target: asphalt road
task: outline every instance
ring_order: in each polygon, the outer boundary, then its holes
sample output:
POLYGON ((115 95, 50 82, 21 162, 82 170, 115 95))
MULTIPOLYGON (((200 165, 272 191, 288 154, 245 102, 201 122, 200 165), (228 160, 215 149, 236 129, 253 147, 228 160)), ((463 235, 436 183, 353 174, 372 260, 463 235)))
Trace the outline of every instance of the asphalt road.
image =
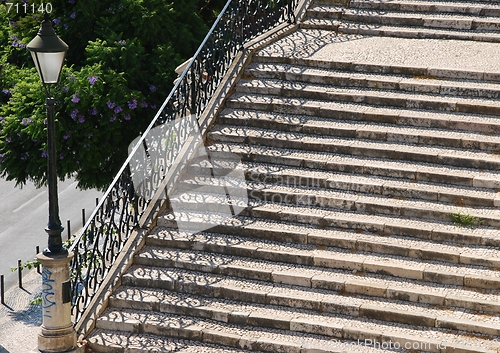
MULTIPOLYGON (((47 188, 36 189, 33 184, 28 184, 22 188, 15 188, 15 182, 6 181, 0 178, 0 274, 5 276, 5 289, 18 284, 18 272, 12 272, 11 268, 17 266, 18 259, 23 261, 32 260, 36 254, 36 246, 40 246, 40 252, 46 247, 48 237, 44 230, 48 220, 48 199, 47 188)), ((86 210, 87 220, 95 207, 96 199, 101 197, 102 193, 95 190, 80 191, 76 187, 76 183, 73 179, 58 183, 60 217, 62 224, 66 229, 67 220, 71 220, 71 233, 75 233, 82 228, 82 209, 86 210)), ((67 240, 67 228, 63 233, 63 240, 67 240)))

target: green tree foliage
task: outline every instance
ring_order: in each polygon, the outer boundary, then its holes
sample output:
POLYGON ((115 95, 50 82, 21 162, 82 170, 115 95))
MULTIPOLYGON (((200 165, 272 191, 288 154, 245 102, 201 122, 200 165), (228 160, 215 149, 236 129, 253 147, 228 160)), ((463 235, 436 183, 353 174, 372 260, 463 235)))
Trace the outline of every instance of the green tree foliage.
MULTIPOLYGON (((200 9, 208 2, 198 0, 53 0, 50 16, 57 34, 70 46, 59 84, 51 88, 56 102, 56 121, 59 177, 63 179, 70 176, 75 177, 81 188, 105 188, 121 166, 127 155, 128 144, 145 129, 172 88, 176 66, 193 55, 208 30, 200 15, 200 9)), ((37 186, 45 184, 46 162, 46 114, 44 104, 45 97, 30 55, 25 47, 38 31, 44 15, 37 11, 43 3, 39 0, 0 0, 0 44, 2 48, 0 59, 2 70, 0 76, 0 174, 21 185, 32 179, 37 186), (16 8, 11 6, 9 13, 9 2, 20 5, 16 8)), ((209 1, 207 9, 215 13, 209 1)))
POLYGON ((202 18, 206 24, 211 25, 213 23, 220 13, 227 1, 228 0, 200 0, 199 5, 199 14, 202 18))

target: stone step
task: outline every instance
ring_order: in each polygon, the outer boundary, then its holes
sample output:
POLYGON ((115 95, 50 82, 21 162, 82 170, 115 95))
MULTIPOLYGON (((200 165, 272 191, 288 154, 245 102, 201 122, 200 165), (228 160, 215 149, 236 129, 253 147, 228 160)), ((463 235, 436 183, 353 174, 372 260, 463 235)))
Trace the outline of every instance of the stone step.
POLYGON ((500 118, 493 116, 461 113, 441 112, 374 106, 362 103, 336 102, 317 100, 312 99, 302 100, 250 94, 244 95, 236 94, 227 99, 227 107, 236 110, 247 110, 289 115, 327 119, 331 121, 339 120, 383 124, 391 124, 399 126, 446 129, 450 131, 472 133, 471 137, 478 133, 483 134, 496 135, 500 133, 500 118))
MULTIPOLYGON (((332 71, 344 71, 355 75, 361 73, 370 74, 402 75, 415 77, 417 79, 432 79, 456 80, 457 82, 466 81, 471 84, 475 81, 482 81, 482 83, 493 82, 500 82, 500 73, 491 71, 476 71, 464 69, 435 67, 416 66, 391 64, 381 64, 374 62, 367 63, 355 61, 323 60, 312 57, 288 56, 282 56, 272 55, 272 52, 261 51, 256 53, 252 62, 256 65, 264 63, 271 64, 285 64, 306 67, 310 69, 322 69, 332 71)), ((315 33, 308 33, 311 31, 301 31, 303 36, 309 35, 310 36, 328 37, 329 31, 312 31, 315 33)), ((341 40, 346 41, 360 39, 365 37, 342 36, 341 40)))
POLYGON ((259 80, 240 80, 236 88, 236 92, 242 94, 263 94, 273 96, 278 96, 283 98, 304 99, 357 103, 362 103, 374 106, 387 106, 408 109, 418 109, 434 111, 481 114, 496 116, 500 115, 500 104, 489 99, 443 96, 436 94, 426 94, 370 88, 355 88, 331 86, 300 82, 295 82, 271 79, 261 79, 259 80))
MULTIPOLYGON (((383 10, 363 9, 358 8, 356 9, 351 8, 347 9, 343 9, 339 17, 344 21, 353 22, 358 22, 370 25, 381 25, 409 27, 421 27, 425 28, 483 32, 498 33, 500 28, 500 17, 487 17, 481 16, 451 13, 439 13, 433 12, 425 13, 421 13, 410 12, 411 8, 405 9, 409 12, 399 12, 383 10)), ((327 12, 331 13, 333 18, 335 18, 335 13, 340 8, 332 8, 332 10, 327 12)), ((500 12, 500 6, 495 9, 500 12)))
MULTIPOLYGON (((245 232, 244 228, 238 228, 240 217, 251 217, 272 222, 293 223, 325 229, 325 235, 322 241, 326 243, 330 241, 330 231, 341 230, 348 230, 360 233, 365 232, 388 236, 393 235, 444 243, 451 243, 484 247, 500 247, 500 239, 497 229, 480 226, 473 228, 456 226, 451 223, 431 222, 427 220, 407 219, 392 217, 385 215, 370 215, 344 211, 324 209, 308 206, 299 206, 271 203, 259 200, 248 200, 248 208, 237 217, 229 217, 223 214, 209 213, 204 210, 196 211, 188 211, 179 210, 158 219, 158 226, 175 227, 180 220, 185 223, 187 229, 209 230, 213 232, 233 234, 235 226, 240 232, 245 232)), ((279 232, 273 236, 284 241, 298 243, 307 243, 309 233, 288 232, 279 232)), ((311 236, 315 239, 320 236, 313 230, 311 236)), ((477 263, 481 263, 479 259, 477 263)))
MULTIPOLYGON (((227 204, 227 196, 222 187, 226 185, 237 185, 239 199, 246 194, 249 198, 283 204, 298 206, 310 206, 337 211, 352 211, 362 215, 385 215, 407 219, 421 219, 442 222, 452 222, 460 215, 467 215, 458 222, 468 226, 468 216, 472 222, 471 226, 500 227, 500 211, 493 207, 483 207, 479 208, 453 205, 447 202, 435 202, 423 200, 398 197, 391 197, 369 194, 362 194, 351 191, 340 191, 307 186, 292 186, 255 181, 243 180, 233 180, 226 176, 217 188, 218 179, 209 177, 198 177, 180 182, 178 193, 171 196, 170 200, 181 206, 183 210, 217 210, 219 205, 227 204), (201 186, 205 190, 198 190, 201 186), (209 205, 213 203, 213 207, 209 205)), ((237 207, 242 208, 246 207, 245 199, 237 201, 237 207)))
MULTIPOLYGON (((419 303, 458 307, 479 312, 500 313, 500 304, 498 300, 498 289, 476 291, 463 286, 426 282, 410 279, 402 280, 396 277, 370 273, 365 273, 360 277, 361 272, 344 269, 338 269, 334 271, 329 271, 328 276, 320 276, 312 277, 311 287, 313 292, 324 290, 332 290, 348 294, 370 296, 419 303)), ((194 234, 187 232, 182 232, 174 228, 159 227, 145 239, 148 245, 223 253, 231 255, 238 254, 256 254, 259 248, 257 243, 259 238, 263 242, 269 239, 269 242, 283 240, 282 248, 290 250, 289 258, 296 256, 300 258, 301 254, 300 250, 292 249, 293 241, 297 239, 297 232, 303 231, 307 226, 302 227, 288 223, 282 223, 287 230, 279 232, 268 226, 269 222, 259 220, 247 219, 247 223, 240 226, 234 226, 232 229, 237 229, 237 235, 230 235, 231 229, 223 233, 201 232, 194 234), (296 232, 295 237, 291 233, 296 232)), ((365 233, 356 238, 357 233, 342 231, 326 231, 322 233, 316 229, 310 227, 305 232, 307 238, 303 243, 314 245, 318 249, 327 246, 334 246, 349 248, 356 240, 360 250, 368 250, 365 246, 370 243, 365 239, 375 236, 365 233)), ((391 252, 390 247, 383 247, 392 240, 385 238, 376 249, 370 247, 369 251, 391 252)), ((259 279, 263 274, 258 271, 250 278, 259 279)), ((304 288, 296 288, 292 291, 304 291, 304 288)), ((248 276, 252 276, 252 272, 247 272, 248 276)))
MULTIPOLYGON (((138 310, 109 310, 105 311, 104 315, 97 322, 97 327, 103 332, 107 332, 111 329, 121 331, 124 335, 138 330, 154 337, 170 337, 189 342, 195 341, 207 344, 216 344, 252 352, 293 353, 371 353, 394 351, 390 344, 399 343, 398 347, 405 344, 409 347, 413 345, 435 352, 445 349, 454 350, 453 346, 458 345, 458 338, 454 335, 442 333, 441 337, 448 338, 450 343, 444 344, 426 334, 423 341, 414 336, 419 331, 410 331, 404 328, 400 330, 395 329, 387 335, 382 333, 383 325, 367 324, 358 327, 347 325, 344 318, 339 318, 330 323, 319 320, 308 322, 299 318, 290 324, 290 330, 253 327, 249 326, 243 327, 236 324, 200 318, 170 314, 154 313, 138 310), (321 332, 314 331, 322 328, 321 332), (368 337, 365 342, 364 336, 368 337)), ((470 346, 463 353, 473 353, 472 349, 479 349, 474 352, 489 353, 495 353, 491 349, 495 344, 480 338, 466 338, 464 343, 470 346)), ((193 352, 206 352, 199 350, 193 352)))
POLYGON ((305 20, 300 24, 301 28, 308 29, 322 29, 333 30, 339 33, 348 34, 403 38, 434 39, 459 40, 485 42, 500 43, 500 33, 496 32, 479 32, 460 30, 434 29, 434 28, 403 27, 386 25, 370 24, 346 21, 340 22, 336 20, 322 19, 315 19, 313 20, 305 20))
MULTIPOLYGON (((477 98, 500 98, 500 87, 495 83, 474 80, 456 79, 452 80, 428 76, 416 76, 412 74, 385 74, 366 72, 353 72, 345 70, 308 67, 308 66, 277 63, 261 63, 257 62, 249 65, 245 70, 245 78, 270 79, 275 79, 307 83, 348 87, 371 88, 383 90, 396 90, 405 92, 437 94, 447 96, 459 96, 477 98)), ((371 69, 384 70, 384 67, 371 69)))
MULTIPOLYGON (((147 245, 155 247, 164 247, 202 251, 233 256, 250 257, 254 259, 293 263, 300 265, 311 265, 320 264, 328 253, 336 252, 338 248, 344 254, 346 250, 351 253, 371 253, 375 255, 390 255, 404 257, 421 261, 439 261, 443 263, 463 265, 461 267, 474 266, 493 270, 500 268, 499 251, 495 248, 470 245, 464 247, 450 242, 442 244, 428 240, 421 240, 409 237, 395 236, 386 237, 367 232, 358 233, 344 230, 324 230, 304 225, 299 225, 285 222, 279 223, 239 217, 241 224, 215 228, 222 233, 212 232, 201 232, 193 234, 173 228, 161 228, 148 236, 147 245), (316 260, 316 253, 320 254, 316 260), (300 243, 294 243, 298 239, 300 243)), ((500 310, 500 304, 496 310, 500 310)))
MULTIPOLYGON (((433 282, 410 279, 401 279, 401 277, 346 269, 319 269, 313 270, 302 265, 294 265, 277 264, 267 261, 267 265, 263 267, 249 266, 250 262, 245 263, 246 267, 227 264, 221 266, 218 273, 208 274, 209 267, 192 265, 198 269, 203 268, 205 277, 222 276, 224 271, 228 275, 239 278, 242 282, 245 278, 252 281, 258 281, 262 285, 273 286, 272 291, 287 291, 290 297, 305 298, 310 292, 312 297, 329 294, 333 291, 350 296, 374 297, 383 298, 389 300, 461 308, 478 312, 493 313, 500 313, 500 304, 498 300, 498 289, 485 289, 479 290, 468 287, 438 282, 433 282), (297 269, 302 269, 304 273, 298 277, 292 277, 297 273, 297 269), (290 287, 292 282, 299 282, 298 286, 290 287)), ((151 243, 173 243, 177 246, 185 246, 189 245, 181 238, 187 238, 193 241, 192 248, 197 249, 203 248, 195 240, 212 237, 214 233, 201 233, 196 235, 185 233, 176 233, 172 228, 159 228, 155 233, 150 235, 147 241, 151 243)), ((146 278, 139 282, 137 275, 141 268, 137 267, 126 275, 126 285, 151 286, 151 281, 146 278)), ((244 250, 244 244, 231 244, 232 247, 239 247, 244 250)), ((171 269, 179 273, 186 273, 187 270, 171 269)), ((171 290, 176 289, 170 284, 167 289, 171 290)), ((211 251, 217 247, 207 245, 211 251)), ((157 267, 153 271, 165 271, 157 267)), ((302 302, 303 307, 309 307, 302 302)), ((270 298, 269 292, 265 297, 270 298)), ((245 250, 253 251, 253 248, 245 250)), ((163 286, 157 283, 157 287, 163 286)), ((244 288, 249 286, 240 286, 244 288)))
POLYGON ((495 136, 463 131, 451 131, 447 129, 402 126, 398 124, 392 124, 354 120, 346 120, 286 114, 281 113, 229 108, 220 113, 216 121, 220 124, 263 128, 314 135, 343 137, 370 140, 405 143, 420 145, 439 146, 497 152, 500 148, 500 136, 495 136))
MULTIPOLYGON (((337 248, 322 250, 313 250, 314 246, 309 246, 310 250, 301 250, 295 253, 302 255, 295 258, 286 254, 280 256, 277 250, 260 251, 260 255, 269 260, 263 260, 223 254, 213 254, 197 251, 162 248, 154 248, 143 250, 134 259, 134 263, 138 265, 180 268, 225 275, 230 275, 235 271, 248 272, 250 276, 263 276, 262 271, 255 269, 265 269, 272 280, 273 273, 289 272, 288 284, 311 286, 311 281, 313 277, 335 269, 339 269, 387 275, 404 279, 411 279, 419 281, 450 284, 482 289, 498 289, 500 284, 500 271, 479 266, 455 264, 431 260, 423 260, 401 256, 363 252, 354 253, 345 249, 337 248), (290 262, 274 262, 275 257, 278 261, 286 259, 290 262)), ((182 219, 181 215, 175 219, 182 219)))
MULTIPOLYGON (((292 290, 289 297, 284 292, 285 288, 278 290, 264 286, 258 289, 266 292, 270 298, 266 298, 266 304, 262 303, 242 302, 225 299, 224 293, 219 294, 215 291, 209 292, 199 296, 141 287, 126 287, 121 289, 110 298, 110 305, 115 309, 150 311, 157 311, 160 307, 161 313, 202 318, 225 323, 231 323, 243 326, 253 326, 289 330, 294 320, 300 319, 310 321, 317 321, 317 311, 322 312, 324 322, 330 321, 333 315, 343 315, 348 321, 349 317, 381 321, 388 321, 388 315, 392 314, 398 323, 435 328, 447 328, 461 326, 463 331, 472 331, 497 332, 499 328, 489 327, 496 321, 492 318, 489 326, 485 321, 481 327, 480 317, 458 320, 463 313, 451 307, 447 310, 420 305, 412 307, 405 303, 387 301, 378 304, 369 298, 349 297, 332 293, 310 292, 305 291, 296 293, 292 290), (469 323, 471 330, 467 329, 469 323)), ((221 291, 234 289, 237 282, 227 287, 222 286, 221 291)), ((320 334, 323 330, 319 329, 316 333, 320 334)))
POLYGON ((345 22, 360 22, 366 24, 371 24, 408 27, 416 27, 481 32, 498 33, 500 26, 500 6, 492 7, 487 9, 478 7, 461 7, 455 8, 451 6, 437 7, 433 4, 407 3, 402 6, 402 3, 384 2, 356 2, 348 8, 331 5, 317 4, 310 7, 307 11, 307 17, 310 21, 319 19, 323 22, 336 20, 338 24, 345 22), (481 12, 489 14, 486 16, 480 14, 481 12))
POLYGON ((327 19, 340 20, 342 16, 343 11, 346 7, 324 4, 318 4, 314 1, 311 6, 307 10, 306 16, 309 18, 322 19, 327 19))
POLYGON ((140 353, 163 352, 190 353, 196 352, 211 353, 244 353, 249 351, 241 349, 228 347, 224 347, 216 340, 210 340, 208 337, 209 331, 206 331, 207 336, 201 342, 197 341, 190 341, 183 339, 167 337, 163 335, 143 334, 131 331, 115 331, 96 329, 85 339, 93 353, 112 353, 121 352, 140 353))
MULTIPOLYGON (((206 311, 207 316, 212 315, 220 320, 212 321, 224 324, 224 314, 230 323, 242 329, 248 328, 252 322, 258 326, 251 329, 262 330, 262 325, 270 330, 278 329, 320 334, 347 339, 352 339, 344 332, 336 334, 331 331, 331 326, 342 327, 342 332, 347 327, 363 327, 361 338, 375 331, 377 335, 384 333, 394 340, 395 331, 423 339, 439 336, 439 340, 445 337, 451 340, 464 337, 467 333, 464 329, 469 324, 471 328, 475 325, 477 330, 492 332, 499 329, 487 322, 474 322, 471 317, 451 319, 449 315, 435 318, 434 327, 414 327, 401 322, 393 323, 383 321, 390 315, 391 305, 385 308, 386 314, 376 315, 374 311, 384 312, 383 304, 375 307, 358 303, 353 299, 339 297, 337 301, 322 300, 312 293, 306 307, 296 313, 290 309, 290 305, 298 305, 309 292, 297 295, 292 287, 276 286, 262 284, 258 281, 241 281, 231 278, 192 272, 155 268, 143 270, 132 268, 129 274, 123 276, 127 285, 143 287, 147 282, 159 288, 209 297, 214 297, 236 302, 232 310, 227 308, 219 314, 212 309, 206 311), (316 322, 315 327, 297 329, 295 322, 304 320, 316 322), (345 314, 323 312, 316 308, 328 305, 345 314), (288 307, 284 310, 280 310, 273 305, 283 302, 288 307), (459 330, 458 335, 446 333, 452 327, 459 330), (255 303, 250 307, 255 311, 251 311, 240 302, 255 303), (264 312, 257 312, 259 305, 266 305, 264 312), (356 317, 356 313, 361 313, 362 317, 356 317), (315 313, 307 312, 310 307, 315 313), (241 327, 242 323, 248 326, 241 327), (321 316, 316 315, 321 311, 321 316)), ((401 321, 410 321, 411 313, 394 304, 392 315, 401 321)), ((480 334, 472 338, 474 343, 493 344, 493 340, 480 334)), ((169 318, 178 315, 170 314, 161 314, 157 312, 142 311, 152 316, 164 315, 158 322, 169 322, 169 318)), ((117 313, 119 317, 125 313, 135 313, 139 310, 109 308, 108 313, 117 313)), ((99 328, 110 329, 107 313, 96 326, 99 328)), ((430 319, 428 323, 432 325, 432 314, 426 317, 424 308, 420 315, 415 317, 416 322, 430 319)), ((149 326, 147 317, 137 317, 134 321, 145 328, 149 326)), ((184 315, 192 309, 184 306, 183 318, 195 320, 211 320, 207 318, 200 318, 184 315)), ((115 324, 111 319, 111 327, 118 328, 115 324)), ((154 296, 146 299, 155 301, 154 296)), ((154 304, 161 310, 161 304, 154 304)), ((174 306, 166 304, 165 309, 174 306)), ((492 317, 492 323, 499 319, 492 317)), ((200 309, 195 315, 200 315, 200 309)), ((129 316, 126 321, 132 321, 129 316)))
POLYGON ((347 191, 359 193, 365 193, 397 198, 404 198, 421 199, 431 201, 447 202, 463 206, 471 206, 494 207, 498 205, 499 201, 495 202, 498 194, 493 190, 486 190, 482 188, 474 188, 422 182, 416 182, 384 177, 370 176, 354 173, 345 173, 315 169, 265 163, 246 162, 225 160, 212 158, 211 160, 194 161, 189 167, 190 174, 201 176, 210 176, 212 170, 216 170, 219 175, 226 175, 236 168, 243 168, 246 180, 281 184, 291 186, 306 186, 347 191))
POLYGON ((348 3, 352 0, 314 0, 311 5, 326 5, 330 6, 334 5, 338 5, 346 7, 350 4, 348 3))
POLYGON ((496 1, 458 1, 426 0, 422 1, 418 0, 413 1, 403 0, 380 0, 376 2, 369 0, 351 0, 349 3, 349 8, 354 9, 380 10, 391 11, 407 11, 427 13, 450 13, 479 16, 500 16, 500 2, 496 1))
POLYGON ((381 158, 427 163, 466 168, 476 168, 490 170, 500 170, 500 155, 480 151, 464 150, 454 148, 418 146, 404 143, 390 142, 382 142, 341 137, 334 137, 256 128, 250 127, 243 128, 231 125, 218 125, 211 130, 207 136, 212 143, 232 143, 264 146, 277 148, 332 153, 355 156, 381 158))
POLYGON ((385 158, 355 156, 315 151, 303 151, 291 149, 253 145, 242 145, 230 143, 214 143, 206 147, 211 154, 211 158, 230 159, 236 154, 245 162, 268 163, 291 167, 296 167, 362 175, 387 177, 410 181, 415 183, 426 182, 451 185, 455 187, 463 186, 496 190, 500 189, 500 173, 493 171, 485 171, 472 168, 454 167, 422 162, 395 161, 385 158))

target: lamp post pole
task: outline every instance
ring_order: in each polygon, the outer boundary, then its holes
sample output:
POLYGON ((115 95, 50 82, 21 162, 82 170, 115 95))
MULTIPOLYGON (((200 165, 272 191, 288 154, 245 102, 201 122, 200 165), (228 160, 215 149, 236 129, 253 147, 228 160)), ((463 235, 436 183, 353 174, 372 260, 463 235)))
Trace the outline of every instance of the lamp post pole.
MULTIPOLYGON (((48 173, 47 177, 49 206, 49 217, 47 227, 45 230, 49 236, 48 241, 48 247, 43 251, 44 255, 49 256, 57 254, 63 255, 67 255, 67 250, 63 247, 61 234, 63 230, 59 216, 58 194, 57 185, 57 156, 55 136, 55 124, 54 120, 55 102, 54 98, 49 95, 46 98, 47 120, 47 127, 48 135, 47 139, 48 155, 48 173)), ((46 91, 50 94, 50 89, 46 91)))
POLYGON ((56 34, 46 13, 45 18, 37 35, 27 46, 32 55, 36 67, 44 87, 46 95, 48 167, 47 178, 49 201, 49 220, 45 230, 48 235, 48 247, 36 257, 42 265, 42 324, 41 331, 38 337, 38 350, 45 353, 77 352, 77 339, 71 318, 71 287, 69 265, 73 256, 63 247, 61 234, 63 230, 59 217, 59 212, 57 186, 57 157, 55 131, 55 101, 50 92, 50 85, 57 84, 68 47, 56 34))

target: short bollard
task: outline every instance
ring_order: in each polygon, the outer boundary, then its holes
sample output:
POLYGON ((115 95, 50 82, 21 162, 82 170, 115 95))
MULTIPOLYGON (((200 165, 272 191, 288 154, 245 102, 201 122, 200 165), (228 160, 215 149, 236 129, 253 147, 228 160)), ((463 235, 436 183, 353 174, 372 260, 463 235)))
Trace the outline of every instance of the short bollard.
MULTIPOLYGON (((37 273, 40 274, 41 274, 41 265, 37 265, 39 266, 36 266, 37 270, 37 273)), ((39 247, 40 246, 36 246, 36 254, 38 254, 40 252, 39 247)))
POLYGON ((0 275, 0 294, 1 304, 4 305, 5 305, 5 288, 4 279, 4 275, 0 275))
POLYGON ((17 271, 18 269, 18 274, 19 288, 23 289, 22 282, 22 261, 20 260, 18 260, 18 266, 17 271))

